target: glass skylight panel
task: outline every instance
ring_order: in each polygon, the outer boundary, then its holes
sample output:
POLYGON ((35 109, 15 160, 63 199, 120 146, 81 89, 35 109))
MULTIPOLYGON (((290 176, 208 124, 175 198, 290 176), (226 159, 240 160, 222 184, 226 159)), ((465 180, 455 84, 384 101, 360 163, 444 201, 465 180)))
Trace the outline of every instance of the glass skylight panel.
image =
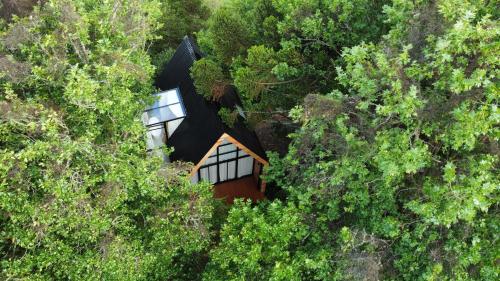
POLYGON ((182 122, 183 121, 183 117, 182 119, 179 119, 167 122, 167 128, 168 136, 169 138, 178 127, 182 122))
POLYGON ((143 117, 143 119, 146 125, 150 125, 158 123, 165 122, 181 118, 186 116, 186 114, 180 98, 178 89, 174 89, 159 93, 155 95, 158 99, 153 104, 153 105, 147 108, 143 117))
POLYGON ((152 125, 164 122, 169 119, 168 116, 168 108, 166 113, 165 110, 161 110, 158 108, 155 109, 151 109, 145 112, 146 118, 145 116, 146 123, 147 121, 146 125, 152 125))
POLYGON ((180 118, 185 116, 185 114, 182 105, 179 103, 171 105, 168 106, 169 112, 169 114, 171 114, 173 118, 172 119, 180 118))
POLYGON ((146 118, 147 122, 146 125, 150 125, 154 124, 168 121, 180 118, 185 117, 184 111, 180 103, 176 104, 147 110, 146 112, 146 118))
POLYGON ((146 136, 147 136, 146 142, 147 144, 147 148, 148 150, 152 150, 160 147, 164 145, 165 139, 165 134, 162 126, 155 126, 150 128, 149 129, 146 136))
POLYGON ((153 146, 157 147, 157 144, 151 145, 151 134, 158 133, 160 129, 163 130, 161 137, 165 143, 168 137, 170 137, 183 121, 186 114, 178 88, 174 89, 155 94, 156 100, 151 106, 147 107, 142 116, 142 121, 148 128, 149 133, 148 134, 148 147, 153 146))
POLYGON ((177 88, 154 94, 156 98, 155 102, 150 106, 145 110, 148 110, 177 103, 181 102, 180 101, 178 90, 177 88))

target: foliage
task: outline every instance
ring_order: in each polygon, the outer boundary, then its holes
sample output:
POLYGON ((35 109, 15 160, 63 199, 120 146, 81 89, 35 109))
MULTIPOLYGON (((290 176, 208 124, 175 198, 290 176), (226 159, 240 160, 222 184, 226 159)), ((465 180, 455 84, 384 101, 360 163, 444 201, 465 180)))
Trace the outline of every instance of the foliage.
POLYGON ((169 46, 172 47, 176 47, 184 36, 188 35, 192 35, 203 27, 210 13, 210 12, 203 0, 168 0, 166 1, 162 1, 162 16, 161 20, 162 26, 159 32, 162 36, 162 40, 155 41, 155 45, 159 47, 169 46))
MULTIPOLYGON (((268 179, 276 182, 287 190, 289 201, 296 202, 309 229, 324 239, 321 249, 328 247, 332 253, 347 248, 350 254, 338 256, 331 276, 357 276, 361 279, 420 280, 498 280, 495 261, 498 250, 498 188, 500 181, 498 170, 498 86, 498 22, 480 2, 467 2, 462 5, 448 5, 447 1, 435 3, 403 1, 395 1, 394 6, 385 9, 394 27, 380 44, 362 44, 344 50, 342 57, 345 66, 337 68, 338 81, 342 87, 323 97, 307 96, 303 107, 293 110, 294 119, 302 121, 302 128, 292 136, 293 142, 286 157, 279 159, 272 154, 268 179), (413 29, 405 25, 418 18, 414 14, 423 11, 439 14, 441 29, 423 31, 427 42, 414 53, 411 46, 405 43, 412 40, 413 29), (361 275, 355 270, 359 256, 372 259, 378 276, 361 275), (353 233, 366 233, 369 243, 357 243, 348 237, 353 233), (340 245, 330 240, 332 236, 345 237, 340 245), (394 8, 403 5, 409 8, 398 15, 394 8)), ((315 253, 319 248, 312 248, 310 254, 315 253)))
POLYGON ((208 7, 212 9, 216 9, 222 5, 226 0, 206 0, 204 1, 208 7))
MULTIPOLYGON (((499 118, 498 105, 499 28, 497 1, 419 0, 368 1, 322 0, 227 0, 204 22, 208 13, 201 1, 139 0, 115 1, 77 0, 51 0, 35 7, 29 18, 21 18, 30 8, 0 24, 0 257, 0 279, 61 280, 72 279, 97 280, 498 280, 499 248, 499 118), (198 30, 198 41, 208 56, 196 62, 191 70, 197 91, 210 101, 219 99, 230 83, 238 88, 247 111, 264 120, 269 113, 286 110, 299 129, 290 135, 292 142, 284 158, 271 151, 264 179, 285 189, 286 199, 256 203, 237 201, 231 208, 212 201, 210 184, 189 184, 186 174, 191 166, 184 163, 165 164, 145 152, 144 129, 138 118, 145 105, 151 102, 153 67, 147 50, 158 67, 168 58, 182 35, 198 30)), ((218 114, 229 125, 238 112, 223 108, 218 114)))
POLYGON ((234 127, 234 125, 238 118, 238 114, 239 115, 237 110, 232 110, 225 107, 222 107, 218 112, 218 114, 224 123, 225 124, 230 127, 234 127))
POLYGON ((221 245, 211 252, 211 259, 204 274, 204 280, 312 280, 307 277, 313 272, 320 270, 327 262, 328 253, 319 251, 315 260, 306 257, 301 251, 289 252, 307 238, 308 234, 301 220, 299 210, 293 206, 285 206, 277 202, 262 205, 258 207, 251 207, 249 203, 239 202, 235 203, 221 232, 221 245))
POLYGON ((235 0, 227 2, 210 17, 208 28, 198 34, 201 47, 221 64, 227 78, 231 76, 241 95, 247 110, 254 112, 271 111, 281 108, 290 109, 299 102, 308 93, 328 90, 336 84, 334 78, 336 74, 334 65, 343 47, 353 46, 363 41, 377 40, 383 33, 384 27, 381 15, 383 1, 306 1, 257 1, 235 0))
POLYGON ((217 100, 223 95, 226 88, 227 84, 226 80, 219 65, 212 60, 207 58, 203 58, 196 61, 191 68, 191 77, 193 78, 197 93, 203 95, 205 99, 210 100, 217 100))
POLYGON ((195 32, 203 28, 211 12, 203 0, 160 0, 161 6, 160 10, 162 14, 159 20, 161 26, 156 32, 160 38, 156 38, 151 41, 151 45, 149 49, 149 53, 152 57, 152 61, 159 70, 167 63, 171 56, 168 54, 173 54, 173 50, 177 47, 184 36, 193 36, 195 32))
POLYGON ((151 56, 151 62, 154 67, 155 67, 156 73, 156 77, 159 77, 160 73, 164 70, 164 68, 173 56, 175 52, 176 49, 168 47, 165 46, 163 50, 161 50, 156 53, 152 53, 151 56))
POLYGON ((240 16, 229 9, 224 7, 222 7, 214 12, 208 22, 210 32, 212 32, 208 38, 203 38, 200 40, 209 40, 210 44, 215 56, 221 61, 225 62, 227 64, 231 63, 232 58, 244 52, 250 45, 249 32, 243 20, 240 16))
POLYGON ((145 105, 150 102, 152 67, 146 50, 147 44, 158 27, 159 5, 158 1, 77 1, 51 0, 42 7, 36 7, 30 17, 16 20, 2 32, 1 57, 27 67, 22 76, 15 79, 11 72, 4 70, 0 80, 2 94, 0 100, 0 279, 61 280, 161 280, 184 275, 190 259, 202 256, 209 244, 212 208, 211 187, 207 184, 191 185, 186 177, 186 167, 172 165, 162 166, 160 160, 145 154, 144 128, 138 119, 145 105))

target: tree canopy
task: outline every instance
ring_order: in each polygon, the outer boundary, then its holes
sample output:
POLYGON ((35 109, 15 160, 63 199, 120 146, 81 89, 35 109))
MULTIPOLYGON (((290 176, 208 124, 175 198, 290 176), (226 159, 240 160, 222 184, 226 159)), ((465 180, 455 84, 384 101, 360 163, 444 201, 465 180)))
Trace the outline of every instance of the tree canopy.
MULTIPOLYGON (((154 0, 51 0, 41 1, 2 2, 0 30, 0 280, 482 280, 498 280, 499 235, 500 139, 499 87, 500 27, 497 1, 475 0, 382 0, 378 1, 312 0, 228 0, 217 3, 200 1, 154 0), (227 86, 234 86, 242 98, 250 126, 273 119, 276 112, 285 112, 294 129, 286 155, 268 151, 270 166, 265 170, 264 180, 282 189, 284 196, 255 203, 238 200, 231 206, 224 206, 212 198, 212 186, 206 182, 191 184, 187 176, 191 163, 166 163, 147 153, 140 116, 146 105, 152 102, 152 79, 184 35, 194 35, 206 56, 190 69, 198 93, 210 100, 218 100, 227 86)), ((232 109, 222 108, 219 113, 226 124, 234 123, 232 109)))
POLYGON ((0 279, 60 280, 164 280, 165 276, 184 276, 189 279, 188 260, 205 251, 210 242, 212 209, 211 188, 208 184, 191 185, 185 175, 188 167, 181 165, 161 166, 161 161, 146 155, 143 127, 139 117, 146 104, 151 101, 153 69, 147 51, 148 41, 154 39, 161 15, 158 1, 74 1, 54 0, 37 7, 29 18, 18 18, 2 30, 1 66, 2 70, 0 111, 0 279))

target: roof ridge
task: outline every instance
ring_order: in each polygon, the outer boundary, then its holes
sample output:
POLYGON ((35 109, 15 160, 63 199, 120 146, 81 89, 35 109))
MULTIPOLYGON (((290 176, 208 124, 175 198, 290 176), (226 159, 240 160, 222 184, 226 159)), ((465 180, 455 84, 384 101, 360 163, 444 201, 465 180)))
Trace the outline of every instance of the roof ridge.
POLYGON ((199 48, 199 47, 195 41, 194 38, 188 35, 185 35, 183 39, 183 40, 186 44, 186 46, 190 55, 192 60, 195 61, 200 58, 203 57, 204 57, 204 55, 199 48))

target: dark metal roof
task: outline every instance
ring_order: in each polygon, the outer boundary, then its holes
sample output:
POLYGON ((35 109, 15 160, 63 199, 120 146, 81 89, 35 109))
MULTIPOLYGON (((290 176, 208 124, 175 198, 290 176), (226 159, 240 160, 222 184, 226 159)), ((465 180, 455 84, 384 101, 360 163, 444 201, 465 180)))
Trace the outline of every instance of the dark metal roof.
POLYGON ((228 134, 252 151, 266 160, 267 158, 255 133, 247 128, 244 123, 240 120, 236 122, 233 129, 224 124, 218 114, 222 104, 227 107, 241 106, 241 102, 234 88, 230 87, 223 97, 219 102, 211 102, 206 100, 203 96, 196 93, 195 87, 192 79, 190 76, 190 68, 195 61, 203 57, 202 53, 192 38, 186 36, 181 43, 173 56, 164 69, 158 76, 155 82, 155 86, 161 90, 166 90, 174 88, 179 88, 187 115, 186 117, 177 129, 167 141, 167 145, 174 147, 174 151, 170 156, 170 160, 180 160, 192 162, 196 164, 200 161, 220 137, 224 133, 228 134))

